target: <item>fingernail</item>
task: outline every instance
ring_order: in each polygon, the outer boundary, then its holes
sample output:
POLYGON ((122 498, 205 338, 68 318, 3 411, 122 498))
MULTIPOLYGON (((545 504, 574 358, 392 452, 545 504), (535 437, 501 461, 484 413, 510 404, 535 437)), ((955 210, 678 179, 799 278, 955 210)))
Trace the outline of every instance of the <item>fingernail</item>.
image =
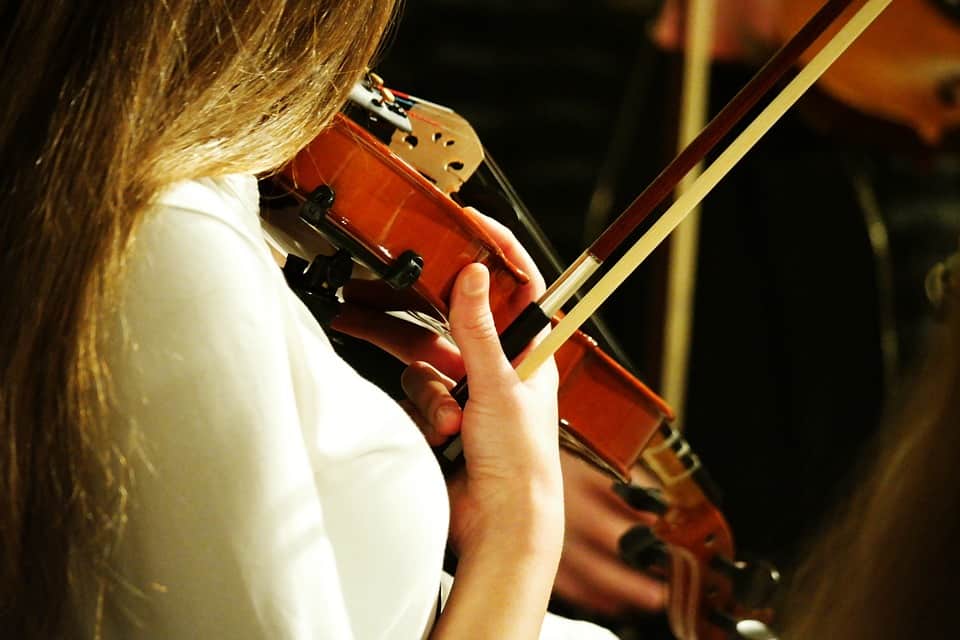
POLYGON ((441 428, 446 425, 454 421, 458 418, 460 411, 459 406, 451 404, 444 404, 437 409, 436 416, 436 424, 437 428, 441 428))
POLYGON ((465 294, 472 296, 478 296, 486 291, 489 275, 487 268, 480 264, 480 268, 472 268, 470 273, 468 273, 463 284, 462 289, 465 294))

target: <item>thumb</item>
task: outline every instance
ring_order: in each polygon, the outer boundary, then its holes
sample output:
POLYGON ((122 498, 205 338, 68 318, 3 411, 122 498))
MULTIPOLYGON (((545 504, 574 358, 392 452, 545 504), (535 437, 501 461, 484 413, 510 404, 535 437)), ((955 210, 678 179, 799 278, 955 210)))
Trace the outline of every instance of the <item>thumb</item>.
POLYGON ((464 268, 458 276, 452 292, 449 319, 451 333, 461 353, 471 389, 475 393, 484 389, 494 389, 507 381, 503 378, 512 376, 516 380, 516 375, 501 348, 497 331, 489 304, 489 272, 483 264, 475 263, 464 268))

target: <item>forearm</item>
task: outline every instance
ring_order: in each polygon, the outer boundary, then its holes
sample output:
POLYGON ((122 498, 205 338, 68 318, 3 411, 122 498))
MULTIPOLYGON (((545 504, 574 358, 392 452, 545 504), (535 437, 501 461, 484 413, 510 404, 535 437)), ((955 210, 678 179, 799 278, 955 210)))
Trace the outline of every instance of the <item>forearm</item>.
POLYGON ((454 584, 445 608, 431 637, 435 640, 459 638, 533 639, 538 637, 553 583, 561 549, 553 541, 556 532, 545 532, 544 537, 550 540, 519 539, 515 536, 499 536, 488 540, 460 559, 454 584))
MULTIPOLYGON (((489 272, 481 265, 466 266, 458 277, 451 295, 449 323, 471 385, 469 401, 458 419, 464 448, 465 469, 447 480, 451 506, 450 541, 461 552, 457 574, 448 602, 434 629, 433 639, 460 638, 537 639, 558 565, 563 539, 563 489, 557 442, 557 406, 558 372, 551 361, 525 380, 519 378, 501 348, 489 303, 489 272)), ((429 425, 425 432, 440 433, 439 406, 450 401, 447 383, 421 367, 406 375, 404 389, 429 425)), ((543 292, 542 280, 528 292, 535 298, 543 292)))

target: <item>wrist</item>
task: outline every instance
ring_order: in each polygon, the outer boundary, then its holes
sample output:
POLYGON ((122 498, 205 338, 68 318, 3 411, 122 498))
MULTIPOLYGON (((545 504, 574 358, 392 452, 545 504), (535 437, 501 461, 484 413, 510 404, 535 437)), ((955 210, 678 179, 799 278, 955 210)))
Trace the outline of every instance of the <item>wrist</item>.
POLYGON ((548 562, 558 561, 562 548, 565 522, 562 484, 555 487, 529 483, 511 487, 509 491, 498 492, 493 496, 485 496, 482 509, 472 500, 459 503, 459 507, 471 511, 459 520, 471 523, 462 530, 457 543, 461 558, 474 555, 493 554, 508 554, 516 558, 526 557, 542 559, 548 562))
POLYGON ((559 553, 554 553, 551 545, 545 545, 532 537, 533 528, 528 528, 523 543, 501 534, 499 530, 484 538, 460 557, 452 591, 431 638, 488 637, 506 639, 526 639, 538 637, 555 578, 559 560, 559 553))

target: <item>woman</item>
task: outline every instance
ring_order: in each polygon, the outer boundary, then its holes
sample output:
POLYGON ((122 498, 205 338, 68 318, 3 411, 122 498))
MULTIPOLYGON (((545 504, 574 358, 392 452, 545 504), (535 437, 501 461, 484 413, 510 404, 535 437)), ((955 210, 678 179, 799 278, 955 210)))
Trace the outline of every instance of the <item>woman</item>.
MULTIPOLYGON (((16 3, 3 8, 2 186, 6 207, 0 226, 4 299, 0 346, 2 429, 2 624, 15 637, 331 637, 534 637, 541 625, 562 542, 562 490, 556 442, 556 370, 546 366, 529 382, 519 382, 499 348, 487 305, 488 274, 477 264, 463 270, 453 294, 450 322, 472 382, 471 400, 462 415, 445 392, 449 383, 424 364, 411 368, 404 383, 430 435, 461 429, 469 465, 450 493, 450 537, 460 556, 458 575, 442 614, 436 611, 449 508, 442 478, 423 438, 405 414, 339 360, 271 262, 258 226, 255 178, 282 165, 330 120, 370 58, 394 8, 390 0, 324 0, 309 3, 180 1, 120 3, 80 0, 67 7, 55 2, 16 3)), ((528 297, 541 293, 542 281, 533 282, 528 297)))

